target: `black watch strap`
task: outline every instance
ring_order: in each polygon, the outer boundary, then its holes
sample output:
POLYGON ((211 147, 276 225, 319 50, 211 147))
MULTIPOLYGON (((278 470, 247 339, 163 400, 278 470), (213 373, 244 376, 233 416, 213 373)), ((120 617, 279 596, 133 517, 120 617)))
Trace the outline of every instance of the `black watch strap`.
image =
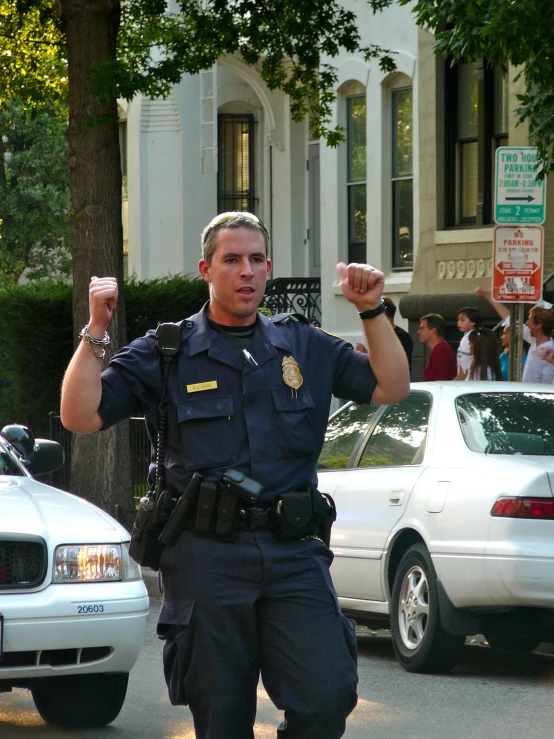
POLYGON ((377 307, 373 309, 369 309, 361 312, 359 312, 359 316, 362 320, 374 318, 382 313, 386 311, 386 303, 382 298, 380 303, 377 307))

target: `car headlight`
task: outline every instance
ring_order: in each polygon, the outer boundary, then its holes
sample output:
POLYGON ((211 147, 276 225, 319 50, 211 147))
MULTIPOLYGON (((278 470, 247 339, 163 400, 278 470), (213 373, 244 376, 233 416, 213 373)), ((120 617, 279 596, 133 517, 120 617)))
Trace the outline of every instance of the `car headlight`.
POLYGON ((129 555, 129 543, 121 544, 108 544, 61 545, 56 548, 54 555, 53 582, 57 583, 72 582, 103 582, 140 579, 141 575, 139 568, 129 555))

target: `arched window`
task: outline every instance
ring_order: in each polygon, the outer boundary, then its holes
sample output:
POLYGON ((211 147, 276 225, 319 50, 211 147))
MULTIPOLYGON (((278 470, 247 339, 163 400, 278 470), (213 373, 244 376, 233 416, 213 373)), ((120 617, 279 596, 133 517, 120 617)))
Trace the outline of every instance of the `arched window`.
POLYGON ((254 115, 246 113, 219 113, 218 118, 218 145, 219 149, 218 158, 218 212, 237 211, 248 211, 256 214, 257 201, 255 195, 255 163, 254 159, 255 143, 254 129, 255 125, 254 115))

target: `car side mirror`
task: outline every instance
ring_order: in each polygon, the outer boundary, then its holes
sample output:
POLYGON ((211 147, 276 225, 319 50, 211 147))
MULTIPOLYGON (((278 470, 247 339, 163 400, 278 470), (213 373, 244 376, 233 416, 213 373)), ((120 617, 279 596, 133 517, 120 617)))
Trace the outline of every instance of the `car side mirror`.
POLYGON ((29 456, 26 465, 30 472, 34 475, 41 475, 53 472, 61 468, 65 460, 65 455, 63 447, 57 442, 45 439, 35 439, 35 446, 33 451, 29 456))

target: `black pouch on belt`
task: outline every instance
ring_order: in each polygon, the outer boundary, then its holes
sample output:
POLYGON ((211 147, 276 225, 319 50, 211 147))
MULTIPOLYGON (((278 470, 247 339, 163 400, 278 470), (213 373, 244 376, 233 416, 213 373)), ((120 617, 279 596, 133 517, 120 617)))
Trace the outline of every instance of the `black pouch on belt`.
POLYGON ((327 494, 321 493, 316 489, 312 487, 311 492, 314 511, 318 520, 318 535, 327 546, 330 547, 331 533, 332 526, 336 518, 336 507, 333 498, 327 494))
POLYGON ((222 487, 220 494, 219 504, 217 510, 215 532, 216 538, 226 541, 235 541, 238 530, 239 513, 238 515, 239 500, 234 494, 222 487))
POLYGON ((203 481, 200 486, 196 516, 191 525, 193 533, 202 536, 213 536, 215 527, 215 517, 218 487, 217 483, 208 481, 203 481))
POLYGON ((272 515, 271 530, 274 537, 279 540, 298 539, 308 536, 319 536, 318 520, 314 514, 311 492, 305 492, 294 492, 283 494, 276 502, 272 515))

